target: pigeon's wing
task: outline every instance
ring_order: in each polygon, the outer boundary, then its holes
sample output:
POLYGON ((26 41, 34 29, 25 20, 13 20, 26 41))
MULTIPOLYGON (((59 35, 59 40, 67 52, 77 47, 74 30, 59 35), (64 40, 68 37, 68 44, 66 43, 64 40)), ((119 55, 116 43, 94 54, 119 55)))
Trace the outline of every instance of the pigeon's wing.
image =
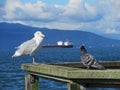
POLYGON ((105 69, 105 67, 97 62, 93 62, 95 63, 90 66, 98 69, 105 69))
POLYGON ((96 59, 90 54, 84 54, 86 55, 81 55, 81 59, 83 64, 86 66, 90 66, 95 63, 93 62, 96 62, 96 59))
POLYGON ((84 64, 84 65, 88 66, 99 69, 104 70, 105 68, 105 67, 98 63, 94 57, 90 54, 85 54, 84 58, 85 57, 84 61, 85 59, 84 64))

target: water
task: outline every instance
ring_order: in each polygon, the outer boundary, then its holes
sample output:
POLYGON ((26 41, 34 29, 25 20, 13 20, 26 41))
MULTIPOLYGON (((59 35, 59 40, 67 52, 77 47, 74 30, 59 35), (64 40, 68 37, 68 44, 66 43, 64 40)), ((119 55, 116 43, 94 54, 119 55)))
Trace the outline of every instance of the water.
MULTIPOLYGON (((14 52, 15 51, 0 51, 0 90, 25 90, 24 80, 24 76, 26 72, 26 71, 21 70, 21 64, 26 63, 31 63, 32 61, 31 57, 29 56, 24 56, 12 59, 11 57, 14 52)), ((65 62, 79 62, 80 60, 80 52, 79 48, 68 48, 70 49, 65 48, 63 49, 42 49, 42 51, 36 54, 36 61, 42 63, 49 63, 54 62, 52 63, 65 62)), ((120 60, 120 48, 117 48, 113 47, 111 48, 87 48, 89 53, 93 54, 96 58, 97 60, 102 61, 116 61, 120 60)), ((40 90, 67 90, 67 85, 64 83, 53 81, 42 78, 40 79, 39 80, 39 86, 40 90)), ((111 89, 113 88, 105 89, 98 89, 94 88, 96 89, 87 89, 90 90, 120 90, 120 89, 111 89)))

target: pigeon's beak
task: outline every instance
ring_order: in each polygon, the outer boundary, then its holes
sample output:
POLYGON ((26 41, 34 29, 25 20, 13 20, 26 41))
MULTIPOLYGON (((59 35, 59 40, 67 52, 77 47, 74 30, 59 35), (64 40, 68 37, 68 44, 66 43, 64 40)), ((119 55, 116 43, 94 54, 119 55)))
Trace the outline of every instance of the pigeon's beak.
POLYGON ((80 50, 82 47, 83 46, 80 46, 80 50))

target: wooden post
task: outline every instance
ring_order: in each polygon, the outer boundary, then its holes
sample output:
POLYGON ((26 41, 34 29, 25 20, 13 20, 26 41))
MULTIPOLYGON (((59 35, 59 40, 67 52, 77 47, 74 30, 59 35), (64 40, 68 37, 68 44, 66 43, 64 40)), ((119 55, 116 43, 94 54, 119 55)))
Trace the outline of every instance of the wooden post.
POLYGON ((68 90, 86 90, 86 88, 84 86, 79 84, 75 82, 71 82, 73 83, 68 83, 68 90))
POLYGON ((28 74, 28 72, 25 76, 25 90, 38 90, 38 77, 34 75, 28 74))

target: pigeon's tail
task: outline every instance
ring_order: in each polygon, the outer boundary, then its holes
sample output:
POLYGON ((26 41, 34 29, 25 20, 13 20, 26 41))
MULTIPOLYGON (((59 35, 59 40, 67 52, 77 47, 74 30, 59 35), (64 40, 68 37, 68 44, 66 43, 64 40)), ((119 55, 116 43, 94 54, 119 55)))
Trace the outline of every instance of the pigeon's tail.
POLYGON ((94 63, 96 64, 92 65, 92 67, 102 70, 105 70, 105 67, 102 65, 98 63, 94 63))

